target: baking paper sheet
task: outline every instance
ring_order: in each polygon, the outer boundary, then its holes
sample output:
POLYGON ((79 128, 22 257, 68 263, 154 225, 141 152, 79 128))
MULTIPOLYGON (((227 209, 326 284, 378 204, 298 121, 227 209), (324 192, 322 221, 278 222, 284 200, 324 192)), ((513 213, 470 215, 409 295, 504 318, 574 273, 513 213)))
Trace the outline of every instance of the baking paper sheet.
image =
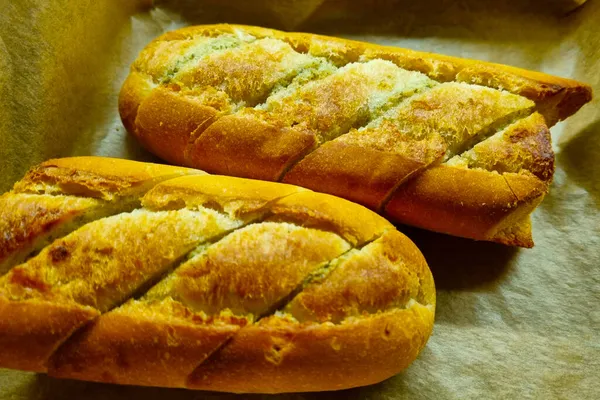
MULTIPOLYGON (((380 43, 504 63, 576 79, 592 84, 600 99, 600 0, 591 0, 574 12, 563 14, 579 1, 528 2, 510 1, 354 1, 304 0, 241 2, 165 0, 150 8, 149 1, 0 0, 0 189, 7 190, 31 166, 50 157, 91 154, 157 161, 132 140, 121 125, 116 108, 118 91, 135 56, 149 40, 167 30, 194 23, 213 22, 239 22, 338 35, 380 43)), ((533 215, 535 249, 519 250, 488 243, 481 243, 400 227, 420 246, 433 271, 439 292, 434 335, 417 361, 406 371, 378 385, 334 393, 286 395, 280 399, 322 398, 379 399, 454 399, 478 398, 600 399, 600 102, 598 98, 573 117, 551 129, 558 165, 551 193, 533 215)), ((0 400, 17 399, 176 399, 229 399, 237 396, 192 391, 118 386, 52 379, 42 375, 0 369, 0 400)))

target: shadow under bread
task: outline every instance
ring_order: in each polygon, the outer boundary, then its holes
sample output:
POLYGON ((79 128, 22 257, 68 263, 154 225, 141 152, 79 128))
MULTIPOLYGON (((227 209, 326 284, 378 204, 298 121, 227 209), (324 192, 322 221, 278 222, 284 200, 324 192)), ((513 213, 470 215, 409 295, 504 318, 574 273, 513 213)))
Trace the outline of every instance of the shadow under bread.
MULTIPOLYGON (((151 400, 161 400, 165 399, 174 400, 189 400, 212 399, 226 400, 231 399, 237 399, 242 397, 231 394, 224 394, 178 389, 132 386, 89 382, 65 379, 58 379, 41 374, 37 376, 35 384, 37 398, 42 398, 46 400, 68 400, 72 399, 103 400, 107 399, 116 400, 134 400, 138 399, 151 400)), ((243 398, 260 398, 255 396, 246 396, 243 398)))
POLYGON ((417 246, 423 254, 433 274, 437 290, 457 290, 493 288, 502 281, 505 276, 510 273, 512 261, 520 249, 495 243, 461 238, 401 225, 397 229, 407 235, 417 246))
POLYGON ((364 399, 364 393, 372 391, 376 394, 381 388, 382 383, 360 388, 328 392, 302 393, 296 393, 272 395, 264 394, 237 394, 163 388, 132 386, 87 382, 73 380, 53 378, 43 374, 36 376, 35 380, 27 390, 30 398, 49 400, 68 400, 75 399, 98 400, 143 400, 240 400, 244 399, 253 400, 302 400, 306 399, 317 400, 343 400, 357 400, 364 399))
POLYGON ((407 235, 421 250, 432 272, 436 287, 436 325, 442 324, 456 326, 478 326, 489 322, 482 310, 488 310, 492 315, 501 311, 505 306, 505 300, 499 288, 500 284, 505 281, 514 270, 518 253, 524 250, 495 243, 478 241, 445 235, 405 226, 398 226, 399 230, 407 235))
POLYGON ((124 126, 118 128, 120 133, 124 136, 124 148, 128 158, 138 161, 154 163, 159 164, 170 164, 151 153, 142 146, 138 140, 134 135, 128 132, 124 126))
POLYGON ((600 164, 599 160, 600 154, 600 121, 596 121, 587 126, 572 139, 563 146, 557 155, 557 162, 565 171, 569 179, 573 181, 579 186, 583 188, 593 197, 596 207, 600 209, 600 164))

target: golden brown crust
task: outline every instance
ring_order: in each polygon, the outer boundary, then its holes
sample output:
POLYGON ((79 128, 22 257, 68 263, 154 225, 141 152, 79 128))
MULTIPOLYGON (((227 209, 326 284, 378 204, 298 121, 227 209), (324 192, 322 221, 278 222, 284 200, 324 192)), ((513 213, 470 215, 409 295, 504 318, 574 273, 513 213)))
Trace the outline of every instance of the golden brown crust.
POLYGON ((535 201, 546 194, 548 187, 546 183, 531 175, 527 174, 506 173, 502 175, 513 193, 519 202, 523 202, 527 203, 535 201))
POLYGON ((394 109, 375 126, 351 132, 323 145, 292 168, 282 180, 345 197, 378 210, 396 186, 401 184, 410 176, 438 161, 446 154, 454 154, 494 126, 501 125, 531 108, 534 104, 524 98, 484 88, 450 83, 436 86, 407 100, 394 109))
POLYGON ((74 157, 48 160, 33 168, 26 174, 24 178, 14 185, 13 192, 20 193, 35 193, 64 194, 114 200, 120 197, 143 194, 154 185, 166 179, 193 174, 203 174, 203 171, 192 169, 104 157, 87 156, 89 157, 74 157))
POLYGON ((387 220, 362 206, 334 196, 307 191, 303 191, 276 201, 270 208, 271 216, 269 220, 282 220, 295 222, 303 226, 316 228, 335 232, 356 247, 361 246, 379 237, 387 230, 394 228, 387 220))
POLYGON ((188 27, 159 36, 155 41, 181 40, 197 36, 217 36, 221 34, 242 31, 257 37, 271 37, 286 41, 299 51, 308 52, 313 55, 325 56, 344 61, 344 63, 378 58, 390 60, 405 69, 419 71, 437 80, 445 82, 454 80, 482 85, 505 90, 524 96, 536 102, 541 111, 553 111, 545 115, 551 127, 555 121, 564 119, 578 111, 580 107, 591 100, 592 90, 590 86, 577 81, 506 65, 411 50, 313 34, 283 32, 276 30, 252 26, 221 24, 188 27), (549 110, 547 104, 556 107, 559 111, 549 110))
POLYGON ((208 210, 194 211, 184 209, 155 213, 139 210, 94 221, 46 247, 37 256, 14 268, 6 275, 0 278, 0 293, 15 300, 42 299, 57 302, 75 302, 82 305, 91 306, 103 312, 109 310, 129 297, 140 287, 163 274, 197 245, 228 230, 239 226, 239 221, 230 220, 208 210))
MULTIPOLYGON (((220 310, 225 309, 242 316, 250 312, 257 315, 265 313, 299 285, 304 277, 323 263, 347 250, 349 246, 336 234, 276 223, 252 224, 232 233, 206 250, 201 257, 195 257, 180 267, 171 277, 155 287, 140 301, 132 302, 102 317, 81 336, 59 350, 50 373, 55 375, 121 383, 153 384, 182 387, 193 369, 236 332, 239 327, 234 318, 224 319, 220 317, 214 319, 195 315, 179 318, 175 313, 193 314, 191 310, 198 309, 209 315, 219 315, 220 310), (173 309, 157 307, 156 302, 166 300, 173 309)), ((245 317, 238 322, 245 323, 245 317)))
POLYGON ((413 300, 423 304, 435 304, 435 292, 431 275, 422 256, 418 250, 405 236, 394 230, 390 230, 357 252, 350 252, 339 259, 335 266, 329 268, 330 272, 323 278, 317 278, 304 286, 303 290, 288 303, 284 310, 300 322, 311 321, 339 323, 349 317, 359 317, 365 314, 372 314, 392 308, 402 308, 413 300), (368 270, 363 267, 369 265, 368 270), (341 292, 345 296, 338 296, 341 292))
POLYGON ((332 141, 326 143, 310 154, 292 168, 283 178, 283 182, 301 186, 314 190, 346 198, 374 209, 378 209, 382 201, 393 188, 404 181, 413 174, 425 168, 426 164, 399 154, 368 148, 353 144, 348 144, 341 141, 332 141))
MULTIPOLYGON (((511 223, 509 216, 516 212, 521 213, 528 213, 541 201, 547 189, 544 183, 532 176, 512 174, 496 174, 483 170, 458 168, 447 165, 441 165, 424 172, 398 189, 392 196, 385 208, 385 213, 395 220, 408 224, 418 224, 425 228, 480 240, 488 240, 494 237, 497 231, 505 229, 511 223), (468 193, 467 197, 461 194, 468 193)), ((523 247, 531 242, 531 232, 523 247)))
MULTIPOLYGON (((317 379, 303 367, 316 361, 307 360, 311 349, 297 349, 301 356, 283 365, 281 372, 268 363, 259 362, 251 367, 264 378, 227 389, 210 387, 217 390, 254 391, 321 390, 324 386, 328 390, 362 384, 367 380, 377 381, 396 372, 418 352, 431 329, 435 299, 433 279, 422 255, 410 240, 395 230, 387 230, 380 238, 358 250, 354 249, 320 267, 321 263, 348 249, 334 244, 340 240, 330 233, 278 223, 266 222, 247 226, 232 233, 188 261, 139 300, 133 301, 101 317, 98 322, 59 350, 50 366, 50 375, 120 383, 139 383, 183 388, 196 365, 203 365, 206 359, 211 370, 223 352, 228 363, 230 338, 244 337, 248 326, 254 344, 272 340, 272 327, 281 328, 289 335, 305 337, 307 342, 315 337, 330 339, 336 353, 331 355, 330 366, 320 366, 329 374, 355 350, 351 347, 362 340, 372 344, 375 352, 362 353, 362 363, 376 366, 370 374, 354 381, 337 376, 334 383, 317 379), (399 352, 394 323, 387 324, 382 334, 385 340, 368 337, 363 327, 385 314, 384 322, 393 319, 397 324, 406 323, 406 319, 396 320, 405 307, 414 310, 420 306, 421 322, 408 320, 410 334, 423 335, 421 341, 399 343, 409 347, 403 351, 407 359, 379 362, 387 345, 399 352), (255 325, 247 325, 274 307, 282 308, 286 317, 270 316, 255 325), (301 303, 316 313, 307 314, 292 305, 306 293, 314 301, 301 303), (319 290, 331 314, 325 315, 314 307, 319 290), (286 379, 295 371, 295 379, 287 383, 287 387, 271 386, 271 378, 286 379), (279 303, 290 294, 296 297, 286 306, 279 303), (308 273, 311 278, 299 288, 299 281, 308 273), (336 330, 331 322, 348 326, 336 330), (300 318, 305 324, 294 322, 290 317, 300 318), (330 335, 332 331, 341 331, 339 337, 330 335), (315 244, 314 248, 302 248, 311 243, 315 244), (303 386, 295 385, 295 381, 304 381, 303 386), (345 332, 356 337, 344 337, 345 332), (371 296, 379 290, 375 300, 371 296), (219 313, 220 307, 228 311, 219 313)), ((264 355, 268 361, 277 365, 286 354, 280 341, 276 340, 273 348, 268 348, 264 355)), ((241 354, 241 362, 246 357, 255 358, 257 350, 255 346, 249 354, 241 354)), ((239 379, 248 378, 243 371, 239 379)), ((298 346, 306 346, 301 339, 298 346)), ((236 368, 232 373, 241 374, 236 368)))
POLYGON ((300 192, 306 191, 306 189, 295 186, 265 181, 257 181, 227 176, 204 175, 175 178, 162 183, 154 188, 145 195, 142 201, 144 207, 151 210, 165 210, 206 206, 240 218, 266 211, 265 207, 272 201, 300 192))
POLYGON ((238 315, 252 314, 258 316, 268 314, 273 306, 278 304, 297 288, 305 278, 335 258, 348 251, 352 247, 335 233, 281 223, 264 222, 259 224, 253 224, 235 231, 206 250, 201 256, 189 261, 176 271, 168 286, 170 295, 195 309, 200 309, 212 316, 224 308, 238 315))
POLYGON ((446 81, 456 80, 462 82, 472 83, 508 91, 528 98, 536 103, 541 112, 547 111, 546 117, 550 126, 559 121, 571 116, 592 99, 592 90, 590 86, 577 81, 506 65, 466 59, 391 47, 366 44, 361 44, 367 49, 363 54, 364 59, 380 58, 387 59, 406 69, 419 71, 437 80, 446 81), (555 103, 558 112, 551 108, 555 103))
POLYGON ((206 106, 200 101, 192 97, 184 96, 170 90, 159 87, 149 93, 147 97, 141 102, 137 111, 134 128, 138 137, 143 145, 150 151, 169 162, 180 165, 187 165, 184 155, 189 143, 193 142, 194 137, 202 132, 204 127, 208 126, 217 116, 218 112, 214 107, 206 106))
POLYGON ((281 127, 247 116, 232 116, 223 117, 213 124, 193 143, 188 152, 188 165, 193 165, 212 173, 220 173, 248 178, 261 179, 277 181, 287 167, 308 151, 316 147, 316 139, 313 133, 291 128, 281 127), (236 157, 230 156, 236 153, 236 157))
POLYGON ((269 220, 295 221, 300 225, 335 232, 354 245, 361 245, 380 236, 388 229, 394 228, 387 220, 364 207, 346 200, 329 195, 314 192, 297 186, 225 176, 191 176, 169 180, 158 185, 146 194, 142 202, 145 208, 152 210, 166 210, 203 205, 220 210, 239 218, 261 212, 269 220), (354 218, 347 218, 350 214, 354 218))
POLYGON ((135 123, 139 106, 152 91, 154 89, 154 85, 147 75, 137 72, 132 70, 124 82, 119 95, 118 108, 123 122, 126 128, 129 132, 134 132, 136 128, 135 123))
POLYGON ((0 240, 0 275, 14 265, 23 261, 29 253, 37 250, 37 242, 60 229, 60 226, 65 225, 93 210, 99 209, 102 205, 97 199, 81 198, 66 196, 34 195, 15 193, 8 193, 0 196, 0 230, 3 234, 0 240))
POLYGON ((552 126, 558 122, 571 116, 592 99, 592 90, 590 86, 573 80, 556 77, 533 71, 524 70, 516 67, 487 63, 471 62, 457 74, 456 80, 469 83, 479 84, 491 87, 504 89, 528 98, 536 102, 538 111, 544 116, 549 126, 552 126))
POLYGON ((13 191, 0 197, 0 230, 5 233, 0 237, 0 273, 4 273, 10 268, 35 254, 50 241, 63 236, 92 220, 133 209, 139 203, 139 199, 149 188, 166 179, 193 174, 202 174, 203 171, 131 161, 97 157, 74 157, 72 158, 49 160, 31 169, 22 180, 16 183, 13 191))
POLYGON ((189 380, 188 387, 195 389, 247 393, 276 393, 336 390, 372 384, 392 376, 410 363, 424 346, 431 332, 434 312, 429 308, 416 303, 406 310, 394 310, 363 318, 359 318, 340 324, 311 324, 303 325, 273 316, 262 324, 251 325, 240 330, 229 344, 198 367, 189 380))
MULTIPOLYGON (((29 368, 26 363, 27 357, 32 359, 31 363, 40 371, 45 362, 57 345, 65 340, 78 328, 88 321, 90 313, 94 317, 110 309, 132 295, 137 290, 162 274, 200 242, 237 226, 239 222, 226 220, 208 209, 203 212, 184 210, 150 213, 138 210, 131 213, 126 213, 92 222, 43 249, 39 255, 16 267, 0 279, 0 296, 6 299, 4 311, 8 318, 12 312, 23 314, 7 325, 7 343, 13 341, 18 344, 19 331, 26 332, 34 328, 31 339, 40 343, 40 347, 32 346, 31 353, 23 354, 22 368, 29 368), (41 317, 44 309, 48 309, 50 321, 41 317), (39 318, 34 324, 31 318, 39 318), (82 320, 81 313, 88 318, 82 320)), ((24 352, 17 347, 13 355, 24 352)))
POLYGON ((530 172, 544 182, 550 183, 554 173, 554 154, 552 148, 550 131, 546 125, 543 117, 537 112, 530 116, 517 121, 488 139, 475 145, 471 150, 465 152, 448 162, 454 165, 462 165, 472 168, 481 168, 490 171, 519 173, 525 171, 530 172))
POLYGON ((65 340, 76 330, 99 315, 98 311, 92 308, 75 304, 61 304, 33 299, 25 301, 12 301, 0 294, 0 350, 0 365, 5 368, 10 368, 38 372, 45 372, 47 367, 47 360, 60 344, 65 340))
POLYGON ((523 96, 535 102, 538 110, 545 116, 550 126, 572 115, 593 98, 591 86, 573 80, 558 77, 506 65, 439 55, 435 54, 380 46, 370 46, 362 56, 367 59, 378 58, 387 59, 404 68, 412 70, 417 70, 435 79, 443 82, 454 81, 476 84, 504 90, 523 96))
POLYGON ((125 308, 105 315, 63 345, 50 361, 48 372, 50 376, 101 382, 149 386, 176 387, 185 387, 187 376, 192 373, 196 366, 205 359, 217 348, 240 329, 240 325, 206 323, 199 318, 197 323, 156 312, 151 314, 145 309, 140 307, 129 311, 125 308))

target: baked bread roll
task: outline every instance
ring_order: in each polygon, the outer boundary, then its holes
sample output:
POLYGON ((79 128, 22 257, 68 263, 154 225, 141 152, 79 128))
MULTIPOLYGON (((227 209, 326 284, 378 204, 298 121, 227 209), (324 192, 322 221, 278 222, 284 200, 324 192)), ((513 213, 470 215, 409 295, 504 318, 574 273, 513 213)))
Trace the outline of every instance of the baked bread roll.
POLYGON ((435 285, 425 260, 413 243, 379 215, 355 203, 291 185, 204 174, 179 168, 94 157, 52 160, 32 169, 13 191, 2 196, 5 206, 0 217, 0 246, 9 257, 34 243, 45 243, 37 253, 17 257, 22 261, 0 277, 0 367, 47 373, 51 376, 113 383, 256 393, 335 390, 380 382, 407 367, 418 355, 432 332, 435 304, 435 285), (90 213, 76 225, 71 220, 90 202, 120 203, 126 196, 127 209, 117 214, 90 213), (23 210, 31 210, 36 216, 55 215, 52 238, 23 210), (13 207, 18 199, 30 206, 13 207))
POLYGON ((394 221, 459 236, 527 247, 533 245, 528 215, 545 196, 552 178, 554 157, 548 127, 574 113, 591 98, 591 88, 580 83, 516 68, 310 34, 288 33, 254 27, 231 25, 212 25, 186 28, 164 34, 148 45, 140 54, 122 88, 119 105, 124 125, 149 150, 170 163, 197 168, 213 173, 289 183, 343 197, 378 211, 394 221))

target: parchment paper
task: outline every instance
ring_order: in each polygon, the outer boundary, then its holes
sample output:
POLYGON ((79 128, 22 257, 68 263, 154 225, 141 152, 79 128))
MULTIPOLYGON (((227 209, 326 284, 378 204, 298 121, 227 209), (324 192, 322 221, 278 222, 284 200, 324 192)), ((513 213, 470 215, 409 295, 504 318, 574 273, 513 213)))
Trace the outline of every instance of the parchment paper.
MULTIPOLYGON (((265 23, 274 27, 322 33, 515 65, 592 83, 598 98, 573 117, 551 129, 558 164, 551 193, 533 215, 535 249, 519 250, 400 227, 420 246, 432 269, 439 292, 435 332, 419 359, 406 371, 378 385, 335 393, 287 395, 279 398, 465 399, 478 398, 599 399, 600 395, 600 29, 600 0, 591 0, 566 16, 548 2, 491 1, 340 1, 306 0, 253 3, 253 12, 238 8, 240 2, 163 0, 154 9, 145 1, 0 0, 0 189, 5 192, 31 166, 50 157, 93 154, 157 161, 125 134, 116 109, 118 91, 135 56, 148 41, 164 31, 192 23, 215 22, 265 23), (227 7, 236 7, 237 12, 226 12, 227 7)), ((52 379, 42 375, 0 369, 0 400, 19 399, 225 399, 237 396, 180 390, 128 387, 52 379)))

